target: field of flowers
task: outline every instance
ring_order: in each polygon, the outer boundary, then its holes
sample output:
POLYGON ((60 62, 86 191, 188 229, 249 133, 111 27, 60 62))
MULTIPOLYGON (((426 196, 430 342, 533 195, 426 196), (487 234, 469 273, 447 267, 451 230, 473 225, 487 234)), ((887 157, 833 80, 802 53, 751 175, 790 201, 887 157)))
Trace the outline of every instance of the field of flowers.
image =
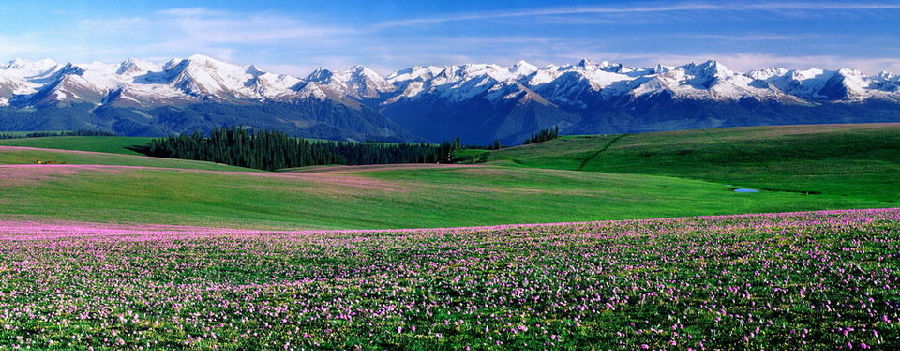
POLYGON ((347 350, 764 350, 900 349, 900 208, 675 219, 661 219, 421 230, 312 232, 261 232, 182 227, 127 227, 0 222, 0 350, 27 349, 91 350, 240 350, 263 349, 292 350, 342 349, 347 350))

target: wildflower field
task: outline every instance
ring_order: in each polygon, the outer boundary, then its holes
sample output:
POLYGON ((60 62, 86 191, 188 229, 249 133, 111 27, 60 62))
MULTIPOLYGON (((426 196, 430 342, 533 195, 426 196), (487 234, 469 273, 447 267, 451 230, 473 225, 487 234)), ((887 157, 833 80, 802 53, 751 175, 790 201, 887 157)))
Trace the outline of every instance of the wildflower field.
POLYGON ((29 349, 86 350, 246 350, 257 349, 302 350, 334 349, 351 350, 764 350, 900 349, 900 209, 877 209, 671 219, 656 219, 465 228, 374 231, 272 232, 167 226, 121 226, 70 222, 53 224, 8 221, 0 224, 0 350, 29 349))

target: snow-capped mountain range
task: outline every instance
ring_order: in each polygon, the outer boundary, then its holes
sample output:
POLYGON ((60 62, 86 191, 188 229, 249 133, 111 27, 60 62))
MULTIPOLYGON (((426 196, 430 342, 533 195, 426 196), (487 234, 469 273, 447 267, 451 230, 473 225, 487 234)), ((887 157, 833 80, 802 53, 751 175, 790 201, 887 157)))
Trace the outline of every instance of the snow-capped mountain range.
MULTIPOLYGON (((481 142, 487 137, 512 140, 528 133, 528 128, 554 125, 576 132, 617 132, 626 129, 670 129, 663 124, 686 119, 703 119, 715 126, 729 116, 712 116, 700 109, 693 112, 677 107, 668 122, 655 120, 646 128, 630 123, 618 123, 608 114, 612 111, 641 119, 638 111, 661 103, 730 106, 802 106, 813 109, 837 104, 849 109, 872 102, 891 109, 900 102, 900 75, 884 72, 872 76, 849 68, 835 70, 770 68, 745 72, 734 71, 715 61, 643 68, 583 60, 573 65, 537 67, 522 60, 509 67, 492 64, 470 64, 444 67, 418 66, 397 71, 385 77, 360 65, 341 72, 320 68, 303 78, 263 71, 254 66, 237 66, 203 55, 194 56, 157 63, 131 58, 119 63, 60 64, 50 60, 30 61, 17 59, 0 65, 0 106, 16 111, 81 106, 94 115, 97 109, 115 109, 146 113, 165 107, 183 109, 195 105, 221 104, 238 106, 308 104, 326 104, 380 114, 416 135, 432 140, 444 135, 426 131, 436 129, 493 128, 472 142, 481 142), (607 121, 596 121, 598 116, 606 116, 607 121)), ((677 123, 673 127, 692 127, 691 123, 677 123)), ((100 123, 94 127, 110 127, 100 123)))

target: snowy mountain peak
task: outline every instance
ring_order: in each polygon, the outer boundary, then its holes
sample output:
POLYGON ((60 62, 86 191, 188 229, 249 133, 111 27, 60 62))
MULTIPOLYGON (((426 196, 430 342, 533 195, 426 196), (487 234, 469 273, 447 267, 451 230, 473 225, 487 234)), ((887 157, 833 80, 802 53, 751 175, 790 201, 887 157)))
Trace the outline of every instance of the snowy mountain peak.
POLYGON ((318 68, 308 75, 303 82, 294 87, 301 96, 322 99, 326 98, 341 99, 345 97, 358 98, 379 98, 383 93, 395 91, 397 87, 387 81, 375 71, 361 66, 354 66, 345 71, 337 72, 322 68, 318 68))
POLYGON ((116 71, 116 74, 123 75, 130 75, 143 74, 152 71, 158 70, 161 68, 156 65, 150 62, 137 59, 132 57, 127 59, 121 63, 116 71))
POLYGON ((192 71, 205 71, 209 72, 226 70, 231 71, 245 71, 242 67, 224 62, 208 56, 200 54, 195 54, 185 58, 175 58, 170 60, 162 66, 163 70, 176 70, 183 71, 187 70, 192 71))
POLYGON ((584 69, 595 66, 595 64, 591 61, 587 59, 583 58, 575 65, 578 67, 584 69))
POLYGON ((875 75, 867 75, 855 69, 843 68, 837 70, 766 68, 743 73, 734 71, 714 60, 671 67, 659 65, 647 68, 635 68, 605 61, 597 63, 584 59, 570 65, 537 67, 523 60, 508 67, 492 64, 468 64, 449 66, 416 66, 396 71, 385 78, 373 70, 358 65, 341 72, 319 67, 304 78, 267 72, 251 65, 238 66, 204 55, 192 55, 186 58, 177 58, 161 64, 130 58, 116 64, 93 63, 60 65, 51 60, 32 61, 17 59, 0 65, 0 98, 25 106, 40 101, 49 105, 56 101, 94 101, 99 104, 126 104, 130 106, 156 106, 161 104, 211 100, 220 101, 283 99, 289 101, 305 98, 351 100, 386 105, 405 99, 433 98, 461 102, 476 98, 491 101, 535 101, 574 108, 586 108, 598 100, 610 101, 665 93, 676 99, 736 100, 746 99, 787 101, 791 103, 815 103, 829 101, 855 101, 872 98, 900 101, 900 76, 886 72, 875 75))
POLYGON ((524 76, 529 75, 533 73, 539 69, 535 66, 531 65, 531 64, 524 60, 520 60, 509 68, 510 73, 520 76, 524 76))
POLYGON ((170 70, 176 67, 184 61, 183 59, 176 58, 172 58, 164 63, 162 67, 164 71, 165 70, 170 70))
POLYGON ((900 76, 900 75, 895 74, 885 71, 881 71, 874 77, 876 77, 883 80, 889 81, 893 80, 897 80, 900 76))
POLYGON ((18 58, 15 58, 11 60, 5 65, 1 67, 4 69, 17 68, 23 67, 29 63, 29 61, 18 58))
POLYGON ((808 69, 798 69, 790 70, 789 72, 791 80, 803 82, 802 81, 821 79, 825 77, 822 76, 833 74, 833 72, 828 72, 825 70, 818 68, 812 68, 808 69))
POLYGON ((838 69, 837 73, 842 75, 845 76, 853 76, 862 77, 863 73, 860 71, 855 69, 847 68, 841 68, 839 69, 838 69))
POLYGON ((342 134, 350 126, 367 124, 347 117, 358 114, 390 121, 371 124, 374 129, 404 128, 430 141, 459 135, 477 142, 495 140, 518 142, 535 130, 556 125, 568 132, 591 133, 654 129, 695 128, 772 123, 829 123, 855 121, 895 121, 900 99, 900 77, 888 72, 870 75, 851 69, 801 69, 767 68, 742 73, 734 71, 714 60, 675 66, 631 67, 607 61, 597 63, 584 59, 572 64, 537 67, 523 60, 506 67, 490 63, 443 66, 416 66, 391 73, 386 78, 362 65, 343 70, 317 69, 304 78, 268 72, 253 65, 238 66, 203 55, 194 55, 160 64, 132 58, 113 64, 95 63, 61 65, 49 60, 34 61, 16 60, 0 64, 0 102, 5 116, 28 113, 28 118, 15 126, 35 128, 32 120, 66 113, 32 113, 31 108, 42 109, 74 107, 72 120, 82 119, 84 129, 110 125, 127 133, 145 133, 156 130, 179 132, 199 124, 180 126, 173 120, 191 120, 216 104, 231 104, 234 114, 229 116, 209 115, 208 123, 244 123, 256 127, 278 126, 299 133, 328 129, 330 137, 347 138, 342 134), (158 109, 162 106, 178 106, 174 109, 158 109))
POLYGON ((200 63, 207 63, 215 65, 219 65, 226 64, 222 61, 221 61, 209 56, 201 54, 194 54, 190 56, 185 59, 187 60, 200 63))
POLYGON ((357 73, 361 73, 367 71, 375 72, 361 65, 353 65, 349 70, 349 71, 357 73))
POLYGON ((60 68, 60 65, 56 62, 50 59, 44 59, 36 61, 32 61, 23 59, 12 59, 7 64, 0 66, 0 77, 4 77, 8 79, 17 79, 17 80, 38 78, 41 76, 46 76, 53 73, 53 71, 60 68))
POLYGON ((365 79, 378 82, 383 82, 384 78, 376 72, 368 68, 362 66, 356 65, 351 68, 348 72, 351 75, 352 79, 365 79))
POLYGON ((690 63, 684 67, 686 71, 690 71, 695 74, 700 74, 718 78, 722 78, 736 74, 722 64, 714 60, 709 60, 699 64, 690 63))
POLYGON ((381 75, 374 71, 365 67, 356 65, 348 71, 339 74, 342 81, 350 91, 350 96, 365 98, 378 98, 384 93, 396 91, 397 87, 387 82, 381 75))
POLYGON ((24 59, 16 58, 11 60, 5 65, 0 67, 0 69, 17 69, 38 68, 36 69, 45 68, 49 68, 59 65, 51 59, 44 59, 36 61, 32 61, 24 59))
POLYGON ((747 76, 760 81, 765 81, 773 77, 778 76, 783 76, 789 72, 789 70, 785 68, 766 68, 764 69, 752 70, 747 73, 747 76))
POLYGON ((85 72, 84 68, 72 64, 72 63, 68 63, 56 72, 54 76, 59 76, 59 77, 67 75, 81 75, 85 72))
POLYGON ((428 80, 440 73, 443 69, 442 67, 430 66, 415 66, 413 67, 399 70, 389 75, 386 79, 389 82, 393 84, 403 84, 412 81, 423 81, 428 80))
POLYGON ((307 76, 305 80, 313 82, 325 82, 329 81, 334 74, 332 71, 321 67, 317 68, 307 76))
POLYGON ((247 73, 253 76, 260 76, 265 74, 266 72, 259 69, 254 65, 247 66, 246 71, 246 73, 247 73))

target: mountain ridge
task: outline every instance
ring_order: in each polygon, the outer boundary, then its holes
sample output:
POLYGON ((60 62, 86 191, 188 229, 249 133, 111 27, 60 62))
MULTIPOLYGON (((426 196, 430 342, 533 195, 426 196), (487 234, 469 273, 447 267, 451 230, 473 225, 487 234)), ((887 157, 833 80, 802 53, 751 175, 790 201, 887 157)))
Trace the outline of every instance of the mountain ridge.
POLYGON ((300 135, 327 138, 344 138, 348 135, 308 135, 301 130, 326 122, 348 125, 354 138, 439 141, 459 136, 470 142, 517 141, 535 130, 556 125, 568 133, 603 133, 688 127, 812 123, 890 122, 892 112, 900 110, 900 75, 884 72, 870 76, 849 67, 835 70, 771 68, 737 72, 714 60, 677 66, 630 67, 620 63, 581 61, 571 65, 538 67, 521 60, 509 67, 493 64, 469 64, 450 66, 417 66, 398 70, 385 77, 370 69, 358 65, 342 71, 318 68, 305 77, 266 72, 253 65, 238 66, 200 54, 159 64, 130 57, 117 64, 93 63, 63 65, 48 59, 33 61, 16 59, 0 65, 0 106, 8 117, 0 119, 0 129, 22 124, 10 119, 32 110, 72 109, 81 105, 83 111, 66 113, 76 117, 87 112, 97 117, 97 110, 125 111, 114 115, 106 114, 108 120, 82 123, 127 134, 141 134, 127 125, 138 124, 147 132, 173 133, 225 122, 203 115, 204 123, 178 126, 176 120, 159 129, 159 121, 123 117, 121 113, 142 115, 168 107, 191 110, 196 105, 238 105, 249 115, 231 122, 256 127, 278 127, 278 123, 260 123, 281 118, 265 112, 268 105, 287 106, 322 105, 306 111, 310 113, 337 112, 349 121, 339 122, 331 116, 299 114, 281 124, 295 125, 287 131, 300 135), (379 125, 379 128, 352 128, 363 125, 379 125), (807 115, 822 115, 811 119, 800 118, 807 115), (802 110, 798 118, 788 115, 802 110))

